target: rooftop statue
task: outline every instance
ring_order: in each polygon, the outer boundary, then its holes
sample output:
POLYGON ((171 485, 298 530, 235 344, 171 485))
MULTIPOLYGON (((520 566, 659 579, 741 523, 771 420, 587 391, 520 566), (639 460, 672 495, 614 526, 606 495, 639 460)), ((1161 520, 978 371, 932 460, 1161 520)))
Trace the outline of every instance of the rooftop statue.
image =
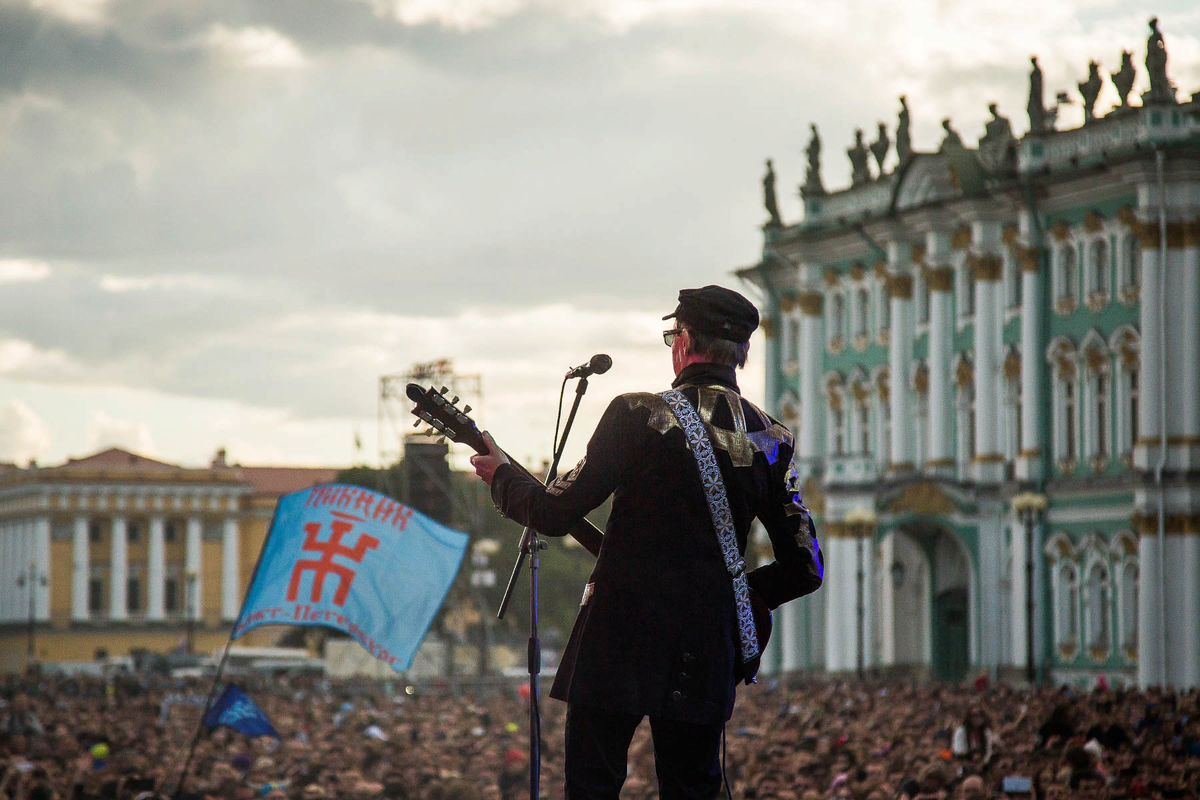
POLYGON ((855 129, 855 145, 847 151, 852 167, 852 186, 856 187, 871 181, 870 162, 870 153, 864 141, 862 129, 855 129))
POLYGON ((1094 109, 1098 96, 1102 87, 1102 80, 1099 73, 1099 64, 1092 60, 1089 64, 1089 73, 1087 81, 1077 84, 1080 94, 1083 99, 1083 106, 1085 118, 1085 124, 1092 122, 1095 118, 1094 109))
POLYGON ((964 149, 964 145, 960 135, 951 127, 951 119, 947 118, 942 120, 941 126, 945 132, 945 136, 939 148, 939 152, 945 152, 949 150, 959 150, 964 149))
POLYGON ((814 196, 820 196, 826 194, 820 175, 820 162, 821 142, 816 124, 810 124, 811 137, 805 151, 807 159, 807 163, 805 183, 801 187, 800 192, 802 197, 806 198, 814 196))
POLYGON ((877 139, 870 144, 870 150, 874 158, 877 165, 877 174, 881 177, 884 173, 884 169, 883 165, 890 149, 891 143, 887 131, 885 123, 879 121, 877 139))
POLYGON ((995 173, 1012 171, 1016 165, 1015 139, 1010 120, 998 113, 998 106, 994 102, 989 104, 988 109, 993 118, 985 123, 985 136, 978 141, 978 149, 980 160, 988 171, 995 173))
POLYGON ((1167 54, 1163 37, 1158 28, 1158 18, 1153 16, 1148 23, 1152 31, 1147 41, 1147 53, 1145 62, 1150 81, 1150 90, 1143 94, 1143 100, 1150 102, 1175 102, 1175 91, 1168 78, 1166 70, 1167 60, 1167 54))
POLYGON ((910 116, 905 95, 900 95, 899 100, 901 107, 898 117, 896 140, 896 149, 900 167, 904 165, 912 158, 912 151, 910 125, 910 116))
POLYGON ((776 178, 771 158, 765 161, 767 170, 762 179, 764 198, 764 205, 770 216, 765 226, 772 227, 780 227, 782 224, 777 204, 776 191, 775 186, 776 178))
POLYGON ((1133 63, 1133 53, 1129 51, 1123 51, 1120 71, 1111 74, 1112 83, 1120 98, 1120 107, 1129 108, 1128 97, 1132 90, 1136 77, 1136 69, 1133 63))
POLYGON ((1043 133, 1049 129, 1048 117, 1043 98, 1043 77, 1042 72, 1038 64, 1037 57, 1033 56, 1031 60, 1032 69, 1030 75, 1030 85, 1027 109, 1030 126, 1030 133, 1043 133))

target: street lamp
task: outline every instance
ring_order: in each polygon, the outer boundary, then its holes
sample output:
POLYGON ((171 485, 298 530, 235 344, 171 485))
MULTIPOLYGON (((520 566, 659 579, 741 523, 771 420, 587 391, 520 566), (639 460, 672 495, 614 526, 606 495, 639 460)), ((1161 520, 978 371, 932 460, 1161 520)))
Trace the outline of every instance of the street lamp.
POLYGON ((16 581, 17 586, 23 588, 29 586, 27 642, 27 667, 32 668, 36 660, 36 629, 35 586, 47 586, 49 578, 43 573, 37 573, 36 564, 31 562, 28 573, 19 575, 16 581))
POLYGON ((185 577, 185 588, 186 596, 185 609, 186 651, 190 656, 194 651, 194 630, 197 605, 196 590, 199 573, 195 570, 187 570, 185 577))
POLYGON ((1031 687, 1036 683, 1034 648, 1034 571, 1033 534, 1035 521, 1048 507, 1048 498, 1044 495, 1031 492, 1024 492, 1012 497, 1012 508, 1020 517, 1025 527, 1026 585, 1026 680, 1031 687))
POLYGON ((857 557, 857 623, 856 627, 857 641, 856 659, 857 673, 860 682, 865 676, 865 659, 864 626, 865 613, 864 602, 864 583, 865 579, 864 568, 864 541, 878 522, 875 512, 870 509, 856 509, 846 514, 845 521, 856 537, 857 557))

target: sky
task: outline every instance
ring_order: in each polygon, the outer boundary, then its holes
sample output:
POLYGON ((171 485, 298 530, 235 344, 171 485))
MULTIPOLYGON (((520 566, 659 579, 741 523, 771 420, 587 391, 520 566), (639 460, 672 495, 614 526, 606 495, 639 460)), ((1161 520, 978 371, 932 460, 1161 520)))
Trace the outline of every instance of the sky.
MULTIPOLYGON (((1200 90, 1200 7, 1189 1, 888 0, 160 0, 0 0, 0 462, 54 464, 114 445, 188 467, 206 464, 221 447, 233 463, 286 465, 372 464, 399 447, 407 405, 379 399, 379 379, 443 357, 483 387, 474 414, 506 450, 528 464, 548 456, 562 374, 599 352, 613 356, 612 371, 591 380, 565 459, 574 461, 610 398, 623 391, 665 389, 673 375, 660 335, 679 289, 719 282, 758 297, 731 274, 761 252, 763 159, 774 158, 784 222, 798 221, 809 123, 822 132, 826 187, 846 186, 854 129, 894 125, 898 95, 908 95, 916 149, 935 149, 947 116, 969 144, 981 136, 990 100, 1023 132, 1030 55, 1039 55, 1049 99, 1086 78, 1089 59, 1114 72, 1124 48, 1133 51, 1142 91, 1147 18, 1158 14, 1181 97, 1200 90)), ((763 403, 762 341, 757 338, 741 381, 746 395, 763 403)), ((1060 113, 1060 127, 1075 127, 1083 118, 1077 101, 1060 113)), ((1113 105, 1116 92, 1106 83, 1098 109, 1113 105)))

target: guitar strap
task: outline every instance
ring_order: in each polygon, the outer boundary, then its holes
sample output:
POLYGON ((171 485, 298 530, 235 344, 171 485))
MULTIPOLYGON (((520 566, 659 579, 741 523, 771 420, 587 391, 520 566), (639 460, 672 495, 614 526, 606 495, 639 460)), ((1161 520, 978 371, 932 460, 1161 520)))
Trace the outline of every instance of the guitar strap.
POLYGON ((745 562, 739 553, 736 532, 720 467, 707 432, 696 410, 677 388, 660 393, 684 431, 691 451, 695 457, 713 524, 732 583, 736 605, 742 661, 747 664, 760 654, 759 646, 745 572, 745 562))

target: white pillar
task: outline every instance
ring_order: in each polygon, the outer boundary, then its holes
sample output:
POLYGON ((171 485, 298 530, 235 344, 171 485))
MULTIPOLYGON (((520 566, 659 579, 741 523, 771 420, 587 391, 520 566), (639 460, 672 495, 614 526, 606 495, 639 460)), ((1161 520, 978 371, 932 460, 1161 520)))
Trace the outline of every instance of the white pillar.
POLYGON ((1163 618, 1159 602, 1159 587, 1162 577, 1159 572, 1158 543, 1156 535, 1151 534, 1139 536, 1138 641, 1138 686, 1143 689, 1149 686, 1162 685, 1165 681, 1159 643, 1164 633, 1162 625, 1163 618))
MULTIPOLYGON (((895 545, 896 533, 891 533, 879 544, 881 577, 879 601, 877 610, 878 622, 880 626, 880 642, 879 663, 884 666, 894 666, 896 662, 896 642, 895 629, 896 623, 895 602, 895 588, 891 573, 891 566, 896 562, 895 545)), ((907 619, 904 624, 911 624, 907 619)))
POLYGON ((951 379, 952 344, 954 332, 953 307, 953 271, 949 266, 930 269, 929 280, 931 290, 928 353, 929 390, 928 395, 930 433, 929 438, 929 452, 926 464, 926 472, 953 477, 956 471, 954 447, 954 392, 951 379))
POLYGON ((72 620, 83 621, 89 618, 89 601, 90 563, 89 518, 85 515, 78 515, 74 520, 72 572, 72 620))
POLYGON ((239 533, 236 517, 227 517, 223 524, 222 549, 222 620, 234 620, 240 610, 241 596, 240 573, 239 575, 240 549, 239 533))
POLYGON ((165 616, 165 561, 164 518, 156 515, 149 520, 147 611, 147 618, 151 620, 163 620, 165 616))
POLYGON ((1200 584, 1200 535, 1193 533, 1166 535, 1165 584, 1168 588, 1167 605, 1168 683, 1181 689, 1200 687, 1200 584))
POLYGON ((114 621, 123 621, 128 619, 127 600, 128 568, 128 549, 126 519, 123 515, 112 516, 110 571, 110 618, 114 621))
MULTIPOLYGON (((913 299, 913 277, 906 273, 894 274, 889 282, 891 329, 889 344, 889 398, 891 425, 889 474, 900 474, 911 472, 915 467, 916 456, 914 446, 912 390, 910 383, 912 368, 912 348, 915 335, 915 309, 913 299)), ((892 260, 893 245, 889 243, 889 260, 892 260)))
MULTIPOLYGON (((1185 442, 1196 442, 1200 434, 1200 244, 1192 239, 1196 234, 1190 232, 1200 228, 1200 218, 1188 227, 1189 234, 1180 256, 1179 279, 1182 288, 1179 294, 1182 308, 1179 318, 1183 323, 1178 331, 1177 362, 1180 366, 1179 383, 1183 390, 1177 398, 1181 405, 1179 419, 1179 434, 1185 442)), ((1184 450, 1197 448, 1193 445, 1184 445, 1184 450)), ((1197 466, 1189 460, 1188 467, 1193 469, 1197 466)))
POLYGON ((799 340, 799 396, 801 419, 797 453, 798 469, 802 470, 802 477, 808 477, 819 460, 822 452, 825 405, 820 387, 824 346, 822 311, 823 295, 819 292, 806 292, 798 298, 801 309, 799 340))
POLYGON ((190 517, 187 522, 185 561, 185 591, 190 591, 190 595, 185 598, 185 614, 190 608, 193 620, 199 620, 203 618, 202 596, 202 582, 203 576, 201 572, 202 556, 201 540, 202 522, 198 517, 190 517), (188 581, 188 575, 195 577, 188 581))
POLYGON ((975 479, 982 483, 996 483, 1004 479, 1004 459, 999 438, 1001 406, 1000 376, 1002 325, 997 299, 1000 292, 1002 272, 1002 262, 999 256, 989 253, 978 257, 974 265, 975 287, 975 343, 974 366, 975 422, 975 479))
MULTIPOLYGON (((1035 480, 1041 476, 1042 448, 1050 446, 1043 439, 1047 432, 1040 430, 1040 419, 1043 412, 1043 388, 1040 381, 1040 366, 1043 362, 1046 343, 1042 341, 1041 329, 1042 317, 1041 257, 1038 249, 1021 245, 1018 250, 1021 275, 1020 355, 1021 359, 1021 413, 1018 423, 1021 427, 1021 450, 1017 455, 1015 474, 1021 480, 1035 480)), ((1029 212, 1021 212, 1021 228, 1027 242, 1032 234, 1033 221, 1029 212)))
POLYGON ((801 626, 799 601, 792 601, 782 606, 780 610, 781 638, 781 665, 783 673, 792 673, 802 668, 800 656, 800 630, 801 626))
POLYGON ((51 576, 50 562, 51 548, 51 524, 48 516, 38 516, 33 523, 33 561, 35 568, 33 591, 34 591, 34 607, 35 619, 48 622, 50 618, 51 576))
POLYGON ((1160 433, 1160 405, 1162 394, 1159 366, 1159 344, 1165 322, 1161 317, 1159 280, 1161 252, 1157 236, 1142 237, 1140 287, 1140 349, 1138 422, 1139 440, 1156 440, 1152 446, 1134 444, 1135 465, 1143 469, 1152 469, 1159 456, 1158 437, 1160 433))
POLYGON ((1011 583, 1012 588, 1010 610, 1010 619, 1012 623, 1010 627, 1012 662, 1012 667, 1020 667, 1027 664, 1027 638, 1028 634, 1027 615, 1027 533, 1025 525, 1019 514, 1012 515, 1012 533, 1010 549, 1012 566, 1011 583))

